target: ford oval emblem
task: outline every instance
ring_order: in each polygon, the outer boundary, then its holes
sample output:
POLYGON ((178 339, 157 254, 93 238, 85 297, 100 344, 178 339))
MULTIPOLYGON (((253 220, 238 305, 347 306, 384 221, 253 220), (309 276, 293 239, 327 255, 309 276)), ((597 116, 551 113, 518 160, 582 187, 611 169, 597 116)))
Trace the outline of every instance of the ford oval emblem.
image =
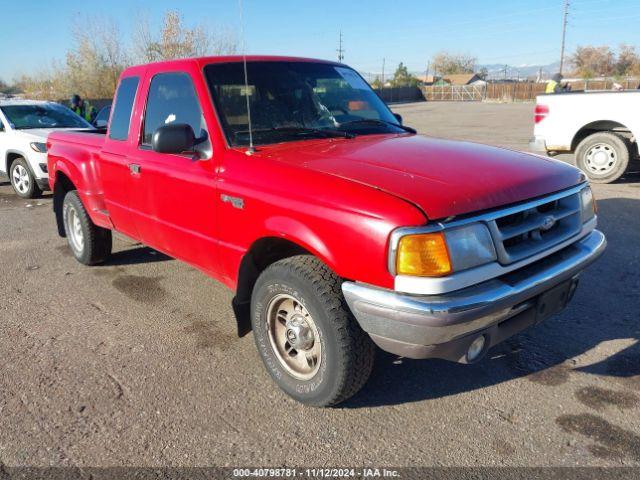
POLYGON ((547 231, 554 227, 556 223, 556 222, 555 218, 551 216, 548 216, 544 218, 540 228, 541 228, 542 231, 547 231))

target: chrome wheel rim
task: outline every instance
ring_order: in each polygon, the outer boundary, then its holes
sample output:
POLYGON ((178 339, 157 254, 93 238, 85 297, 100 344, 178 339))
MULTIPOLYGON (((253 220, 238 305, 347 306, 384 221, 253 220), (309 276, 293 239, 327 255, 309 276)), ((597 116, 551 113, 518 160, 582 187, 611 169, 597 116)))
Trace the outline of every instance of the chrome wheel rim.
POLYGON ((598 175, 605 175, 613 171, 617 163, 618 159, 617 153, 611 145, 604 143, 599 143, 592 146, 587 152, 585 156, 585 163, 587 170, 591 173, 598 175))
POLYGON ((21 165, 16 165, 13 170, 12 178, 12 182, 15 188, 18 192, 22 194, 26 194, 30 187, 30 181, 29 174, 26 168, 21 165))
POLYGON ((322 349, 321 339, 312 317, 302 303, 292 296, 287 294, 279 294, 270 301, 267 310, 267 327, 270 344, 282 367, 295 378, 302 380, 308 380, 314 377, 320 368, 322 349))
POLYGON ((71 247, 78 253, 82 252, 84 247, 84 236, 81 223, 76 209, 72 206, 68 206, 66 219, 67 233, 71 247))

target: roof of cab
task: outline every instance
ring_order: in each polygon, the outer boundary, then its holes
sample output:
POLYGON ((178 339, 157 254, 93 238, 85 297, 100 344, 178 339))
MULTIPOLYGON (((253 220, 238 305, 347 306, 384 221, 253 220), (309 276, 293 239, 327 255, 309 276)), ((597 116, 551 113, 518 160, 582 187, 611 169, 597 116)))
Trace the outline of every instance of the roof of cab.
POLYGON ((243 55, 231 55, 229 56, 215 56, 170 60, 139 65, 130 67, 124 70, 123 76, 139 73, 149 68, 155 71, 160 71, 169 66, 174 67, 178 64, 191 64, 195 63, 201 68, 208 64, 221 63, 230 63, 241 62, 245 60, 249 63, 254 62, 285 61, 325 63, 329 64, 342 65, 333 61, 316 59, 301 57, 279 56, 251 55, 241 56, 243 55))

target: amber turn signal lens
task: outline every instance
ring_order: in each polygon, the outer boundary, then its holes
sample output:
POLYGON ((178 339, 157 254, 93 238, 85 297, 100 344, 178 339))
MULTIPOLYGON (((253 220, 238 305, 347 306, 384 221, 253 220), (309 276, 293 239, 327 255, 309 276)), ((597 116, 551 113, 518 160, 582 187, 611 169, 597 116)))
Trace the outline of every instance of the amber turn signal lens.
POLYGON ((449 275, 452 271, 452 266, 444 235, 442 232, 421 234, 407 235, 400 239, 397 250, 396 265, 396 274, 419 276, 430 276, 435 277, 449 275))

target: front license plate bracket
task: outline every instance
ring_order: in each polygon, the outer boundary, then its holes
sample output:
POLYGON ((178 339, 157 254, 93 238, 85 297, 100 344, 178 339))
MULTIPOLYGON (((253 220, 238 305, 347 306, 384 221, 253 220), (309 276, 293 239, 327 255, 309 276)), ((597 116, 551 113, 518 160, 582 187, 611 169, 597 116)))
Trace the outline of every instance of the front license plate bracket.
POLYGON ((536 322, 539 323, 560 312, 565 308, 572 297, 577 287, 578 281, 577 277, 570 280, 565 282, 564 282, 542 294, 538 298, 536 304, 536 322))

